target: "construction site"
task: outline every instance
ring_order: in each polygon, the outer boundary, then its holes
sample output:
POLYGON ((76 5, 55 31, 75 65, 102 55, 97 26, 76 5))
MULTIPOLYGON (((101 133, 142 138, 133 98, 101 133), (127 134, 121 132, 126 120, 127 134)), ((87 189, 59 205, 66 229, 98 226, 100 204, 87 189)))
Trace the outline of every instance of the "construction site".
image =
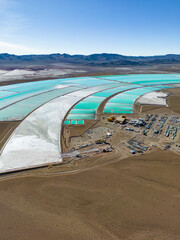
MULTIPOLYGON (((77 125, 64 125, 62 132, 62 145, 64 154, 63 155, 63 162, 73 166, 73 164, 78 165, 78 160, 81 166, 82 161, 94 156, 99 157, 105 154, 111 155, 118 152, 122 158, 126 158, 132 155, 142 155, 158 149, 165 151, 172 151, 180 155, 180 114, 173 112, 171 108, 162 106, 141 104, 142 105, 134 106, 134 113, 125 115, 118 114, 118 115, 103 114, 100 108, 97 120, 91 121, 86 120, 83 126, 77 125), (138 110, 141 109, 141 112, 138 110)), ((171 96, 167 99, 171 99, 171 96)))

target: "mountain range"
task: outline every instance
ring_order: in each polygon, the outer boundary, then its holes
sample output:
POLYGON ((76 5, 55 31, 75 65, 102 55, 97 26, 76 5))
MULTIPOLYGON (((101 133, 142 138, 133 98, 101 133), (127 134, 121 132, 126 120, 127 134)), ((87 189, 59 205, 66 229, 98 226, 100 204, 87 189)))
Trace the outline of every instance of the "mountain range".
POLYGON ((176 64, 180 63, 180 55, 176 54, 172 54, 156 56, 137 56, 139 57, 133 56, 127 56, 116 54, 110 54, 104 53, 100 54, 82 55, 57 54, 39 55, 15 55, 4 53, 0 55, 0 65, 3 64, 3 65, 20 64, 24 65, 33 64, 41 65, 46 64, 62 63, 79 64, 77 65, 92 66, 112 67, 115 66, 149 66, 159 64, 176 64))

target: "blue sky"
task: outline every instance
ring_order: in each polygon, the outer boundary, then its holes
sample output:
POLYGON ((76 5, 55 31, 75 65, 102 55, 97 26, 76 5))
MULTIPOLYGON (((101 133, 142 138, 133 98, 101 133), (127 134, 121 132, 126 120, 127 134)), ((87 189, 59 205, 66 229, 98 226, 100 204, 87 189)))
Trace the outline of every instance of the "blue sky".
POLYGON ((17 54, 46 53, 86 54, 107 52, 108 53, 117 53, 127 55, 155 55, 173 53, 180 54, 180 0, 0 0, 0 53, 5 52, 17 54))

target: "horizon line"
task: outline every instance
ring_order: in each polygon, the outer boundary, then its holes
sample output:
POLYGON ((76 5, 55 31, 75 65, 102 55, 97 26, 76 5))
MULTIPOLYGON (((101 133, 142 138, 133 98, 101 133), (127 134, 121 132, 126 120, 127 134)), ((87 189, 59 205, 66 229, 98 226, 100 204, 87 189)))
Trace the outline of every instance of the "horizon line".
POLYGON ((75 55, 83 56, 100 55, 106 54, 109 55, 116 55, 128 57, 152 57, 161 56, 176 55, 180 55, 180 53, 168 53, 164 54, 148 55, 126 55, 118 53, 99 52, 99 53, 97 52, 89 54, 83 54, 77 53, 79 54, 62 53, 57 52, 47 53, 41 53, 19 54, 15 54, 6 52, 2 52, 1 54, 0 52, 0 55, 6 55, 23 56, 35 56, 42 55, 46 56, 47 55, 62 55, 77 56, 75 55))

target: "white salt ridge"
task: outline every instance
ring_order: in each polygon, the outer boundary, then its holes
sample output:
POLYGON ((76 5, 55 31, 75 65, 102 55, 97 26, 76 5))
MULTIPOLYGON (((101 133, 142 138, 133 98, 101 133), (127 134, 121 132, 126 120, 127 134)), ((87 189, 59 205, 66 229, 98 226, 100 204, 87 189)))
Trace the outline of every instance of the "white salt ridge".
POLYGON ((75 72, 80 73, 87 72, 84 70, 75 70, 72 68, 68 69, 66 68, 64 69, 45 69, 36 71, 34 70, 25 70, 17 69, 10 71, 0 70, 0 77, 1 75, 0 81, 4 81, 19 80, 21 79, 26 80, 33 77, 33 79, 37 79, 40 77, 56 77, 65 75, 70 74, 75 72))
POLYGON ((72 108, 72 106, 83 98, 98 91, 100 87, 95 87, 87 89, 80 90, 55 99, 47 103, 30 114, 16 129, 9 140, 4 147, 0 156, 0 172, 5 172, 12 171, 46 165, 50 163, 59 163, 62 161, 61 152, 61 145, 60 147, 61 137, 60 135, 61 131, 61 126, 64 119, 68 110, 72 108))
POLYGON ((29 70, 25 70, 15 69, 16 70, 8 71, 5 73, 5 76, 9 76, 22 75, 31 75, 29 74, 34 75, 34 71, 29 70))
POLYGON ((166 96, 167 98, 168 94, 163 92, 158 92, 155 91, 145 94, 138 99, 137 102, 138 103, 142 104, 146 104, 157 105, 168 106, 166 100, 166 96))
POLYGON ((2 75, 8 72, 4 70, 0 70, 0 75, 2 75))

